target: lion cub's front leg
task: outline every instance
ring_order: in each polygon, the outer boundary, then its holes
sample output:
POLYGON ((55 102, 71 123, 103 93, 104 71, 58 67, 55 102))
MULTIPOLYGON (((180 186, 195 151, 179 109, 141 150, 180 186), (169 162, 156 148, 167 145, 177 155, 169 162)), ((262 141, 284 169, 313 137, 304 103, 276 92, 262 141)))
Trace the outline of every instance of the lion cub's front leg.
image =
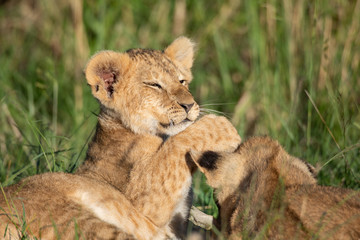
POLYGON ((240 145, 241 139, 236 129, 226 118, 210 114, 203 117, 185 130, 177 135, 173 137, 174 144, 179 146, 187 151, 192 150, 201 151, 205 151, 209 150, 214 151, 227 151, 232 152, 240 145))
POLYGON ((186 199, 188 195, 191 184, 191 172, 185 159, 186 154, 191 150, 202 151, 234 151, 239 145, 241 140, 236 130, 226 118, 213 115, 207 115, 180 133, 171 137, 161 145, 157 151, 145 161, 140 161, 134 166, 127 189, 126 195, 137 209, 161 228, 169 226, 171 219, 182 219, 186 221, 189 211, 189 206, 186 205, 186 199))
POLYGON ((105 184, 94 181, 91 179, 83 178, 82 181, 74 181, 77 187, 72 191, 67 194, 72 200, 92 212, 97 218, 118 228, 126 233, 131 234, 137 238, 135 239, 166 239, 172 237, 173 235, 169 235, 163 230, 157 227, 152 221, 147 218, 133 206, 125 196, 121 193, 112 189, 112 187, 105 184))

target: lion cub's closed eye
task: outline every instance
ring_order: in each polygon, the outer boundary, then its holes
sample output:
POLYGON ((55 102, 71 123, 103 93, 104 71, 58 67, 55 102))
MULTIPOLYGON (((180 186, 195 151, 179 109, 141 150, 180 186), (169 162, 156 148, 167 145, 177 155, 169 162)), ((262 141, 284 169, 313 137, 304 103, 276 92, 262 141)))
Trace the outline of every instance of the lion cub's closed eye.
POLYGON ((263 237, 271 239, 360 239, 360 192, 351 190, 317 185, 315 177, 314 168, 309 164, 288 154, 277 142, 267 137, 254 137, 243 143, 235 153, 213 152, 209 151, 204 153, 192 152, 192 156, 199 168, 206 176, 208 184, 216 189, 216 196, 220 212, 220 216, 216 224, 221 229, 223 234, 231 239, 263 237))

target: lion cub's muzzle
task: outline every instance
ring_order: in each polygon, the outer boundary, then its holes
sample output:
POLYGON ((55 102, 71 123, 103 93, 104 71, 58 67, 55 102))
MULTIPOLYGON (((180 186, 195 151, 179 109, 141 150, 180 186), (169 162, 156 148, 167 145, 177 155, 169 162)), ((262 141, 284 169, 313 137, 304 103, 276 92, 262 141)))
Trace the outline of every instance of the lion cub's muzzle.
POLYGON ((186 118, 182 121, 189 121, 194 122, 197 118, 199 114, 199 106, 195 103, 197 102, 194 102, 190 104, 178 104, 185 110, 186 116, 186 118))
POLYGON ((185 114, 188 116, 184 119, 186 120, 195 121, 199 114, 199 108, 190 92, 186 89, 185 88, 181 88, 172 94, 175 96, 175 97, 177 104, 181 106, 185 111, 185 114))

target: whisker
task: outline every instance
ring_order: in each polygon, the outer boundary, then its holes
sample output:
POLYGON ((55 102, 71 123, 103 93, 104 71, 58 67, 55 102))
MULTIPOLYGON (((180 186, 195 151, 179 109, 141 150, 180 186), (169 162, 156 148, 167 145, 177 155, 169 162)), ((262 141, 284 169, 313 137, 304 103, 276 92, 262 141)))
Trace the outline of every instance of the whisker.
POLYGON ((174 121, 171 119, 170 118, 168 115, 169 125, 171 127, 175 126, 174 125, 174 121))
POLYGON ((198 105, 201 107, 206 106, 214 106, 229 105, 236 104, 236 102, 232 102, 228 103, 212 103, 198 105))
POLYGON ((209 104, 213 103, 211 102, 215 103, 219 103, 217 102, 221 99, 207 99, 209 100, 202 101, 202 103, 209 104))
POLYGON ((209 112, 204 111, 203 113, 208 114, 215 114, 227 117, 228 118, 230 118, 230 116, 231 115, 227 114, 221 112, 217 112, 207 111, 209 112))
POLYGON ((204 116, 208 114, 204 112, 199 112, 199 116, 204 116))
POLYGON ((200 114, 201 112, 204 113, 214 113, 224 116, 228 118, 231 118, 230 114, 225 113, 217 110, 212 109, 200 108, 200 114))
POLYGON ((222 112, 214 109, 206 108, 200 108, 200 111, 207 111, 211 112, 209 111, 213 112, 224 113, 222 112))

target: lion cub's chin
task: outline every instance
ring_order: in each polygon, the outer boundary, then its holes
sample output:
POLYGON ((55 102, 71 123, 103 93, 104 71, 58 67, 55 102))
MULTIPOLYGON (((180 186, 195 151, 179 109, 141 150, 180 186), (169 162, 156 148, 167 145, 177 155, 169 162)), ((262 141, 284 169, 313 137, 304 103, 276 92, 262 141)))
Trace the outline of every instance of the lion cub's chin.
POLYGON ((158 136, 159 135, 162 135, 173 136, 181 132, 194 123, 194 121, 186 120, 183 121, 178 124, 174 125, 173 125, 166 127, 160 127, 158 136))

